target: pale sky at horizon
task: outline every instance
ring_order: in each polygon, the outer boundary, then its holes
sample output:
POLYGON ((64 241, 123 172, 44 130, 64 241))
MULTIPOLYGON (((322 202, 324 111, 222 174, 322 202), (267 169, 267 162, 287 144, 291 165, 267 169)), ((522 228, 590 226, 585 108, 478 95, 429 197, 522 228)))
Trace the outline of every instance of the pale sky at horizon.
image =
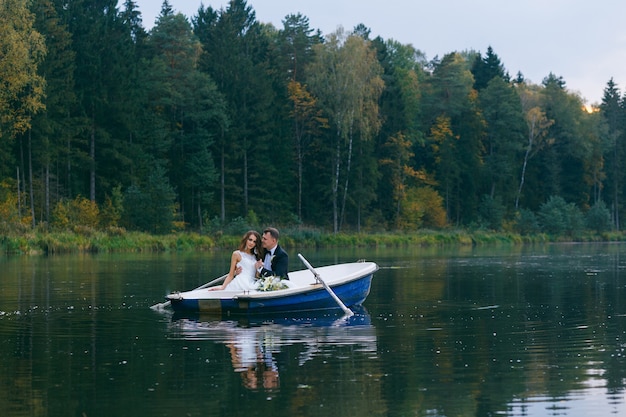
MULTIPOLYGON (((626 1, 614 0, 527 0, 506 5, 507 0, 441 0, 433 1, 389 0, 383 1, 363 0, 247 0, 255 11, 257 20, 281 28, 285 15, 299 13, 309 18, 310 27, 327 35, 342 26, 349 31, 360 22, 371 29, 371 37, 381 36, 384 40, 394 39, 404 44, 411 44, 425 54, 428 60, 455 51, 476 50, 484 54, 490 45, 512 77, 519 71, 531 82, 538 84, 551 72, 562 77, 570 91, 579 93, 589 104, 600 103, 606 83, 612 77, 622 93, 626 91, 626 28, 621 24, 626 15, 626 1)), ((201 4, 218 9, 227 8, 228 0, 168 0, 175 12, 179 12, 190 18, 195 15, 201 4)), ((162 0, 135 0, 142 15, 144 27, 151 28, 161 9, 162 0)))

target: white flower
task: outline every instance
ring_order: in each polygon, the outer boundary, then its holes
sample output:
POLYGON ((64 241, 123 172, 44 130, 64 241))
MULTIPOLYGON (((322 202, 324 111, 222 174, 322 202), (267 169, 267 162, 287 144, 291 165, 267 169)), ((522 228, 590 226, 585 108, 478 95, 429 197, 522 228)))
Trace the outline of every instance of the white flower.
POLYGON ((259 292, 260 291, 273 291, 288 288, 286 284, 282 281, 280 277, 276 276, 267 276, 265 277, 261 277, 257 282, 259 292))

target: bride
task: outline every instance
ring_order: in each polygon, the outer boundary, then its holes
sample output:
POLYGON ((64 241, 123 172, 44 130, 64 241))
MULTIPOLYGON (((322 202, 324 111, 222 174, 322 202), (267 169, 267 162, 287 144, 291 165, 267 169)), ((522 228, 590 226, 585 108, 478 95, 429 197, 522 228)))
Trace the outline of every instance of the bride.
POLYGON ((255 279, 256 271, 255 264, 262 251, 261 244, 261 237, 258 232, 251 230, 244 235, 240 243, 238 250, 233 251, 231 258, 230 270, 222 285, 209 288, 209 291, 219 290, 238 291, 247 291, 256 290, 258 285, 255 279), (241 266, 241 272, 235 276, 235 271, 241 266))

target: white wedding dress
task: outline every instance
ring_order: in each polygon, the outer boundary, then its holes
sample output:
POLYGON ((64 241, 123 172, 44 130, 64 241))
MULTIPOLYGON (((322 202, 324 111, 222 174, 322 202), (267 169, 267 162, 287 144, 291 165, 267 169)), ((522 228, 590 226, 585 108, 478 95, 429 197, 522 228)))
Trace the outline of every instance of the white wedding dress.
POLYGON ((242 251, 238 251, 242 259, 237 265, 242 267, 241 273, 235 276, 233 280, 228 284, 225 290, 232 291, 251 291, 257 289, 257 283, 255 279, 256 271, 255 265, 256 259, 254 255, 242 251))

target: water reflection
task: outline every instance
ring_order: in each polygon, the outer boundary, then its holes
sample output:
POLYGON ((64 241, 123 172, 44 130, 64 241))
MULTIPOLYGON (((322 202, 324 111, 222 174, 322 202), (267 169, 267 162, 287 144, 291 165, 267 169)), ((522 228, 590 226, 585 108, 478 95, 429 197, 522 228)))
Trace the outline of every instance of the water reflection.
POLYGON ((362 305, 353 309, 355 316, 348 317, 333 311, 327 312, 308 312, 300 315, 291 314, 287 317, 267 316, 243 316, 233 320, 224 320, 212 316, 175 313, 168 325, 168 337, 174 340, 203 341, 212 341, 225 345, 229 352, 233 371, 240 375, 242 386, 246 389, 271 393, 279 391, 281 384, 279 357, 284 349, 295 345, 300 346, 296 356, 299 367, 319 356, 329 355, 338 346, 349 346, 353 352, 375 357, 377 353, 376 328, 372 325, 370 315, 362 305))
POLYGON ((623 245, 550 245, 496 254, 478 250, 467 255, 415 260, 404 268, 381 268, 372 290, 380 304, 371 310, 382 312, 389 327, 377 325, 384 366, 390 376, 384 383, 394 395, 387 398, 393 414, 401 414, 406 407, 415 410, 415 415, 442 416, 463 415, 552 416, 601 416, 626 413, 624 386, 626 379, 626 327, 624 295, 626 280, 621 274, 623 245), (405 346, 399 342, 409 339, 405 346), (405 365, 396 368, 398 361, 405 365))
POLYGON ((266 340, 266 335, 261 333, 258 329, 250 329, 250 331, 233 333, 233 339, 225 344, 229 348, 233 367, 235 372, 241 375, 242 383, 245 388, 255 390, 261 388, 268 391, 272 391, 279 388, 279 375, 277 362, 273 355, 271 340, 266 340))
POLYGON ((597 244, 502 248, 463 248, 459 250, 364 248, 306 254, 313 264, 322 265, 367 257, 380 265, 364 310, 346 322, 338 309, 337 314, 246 318, 161 315, 148 308, 173 288, 193 288, 228 268, 225 254, 90 256, 0 258, 0 387, 0 410, 3 416, 85 416, 140 415, 178 416, 271 415, 276 417, 346 415, 442 417, 462 416, 595 417, 626 414, 626 245, 597 244))

